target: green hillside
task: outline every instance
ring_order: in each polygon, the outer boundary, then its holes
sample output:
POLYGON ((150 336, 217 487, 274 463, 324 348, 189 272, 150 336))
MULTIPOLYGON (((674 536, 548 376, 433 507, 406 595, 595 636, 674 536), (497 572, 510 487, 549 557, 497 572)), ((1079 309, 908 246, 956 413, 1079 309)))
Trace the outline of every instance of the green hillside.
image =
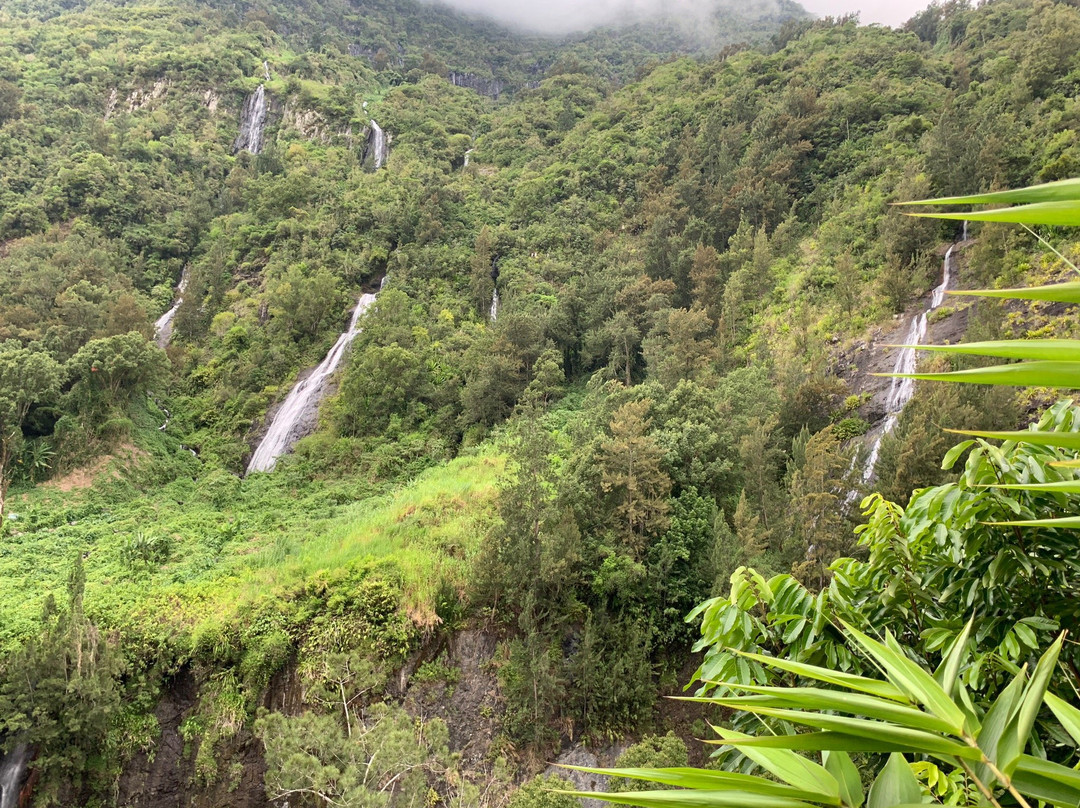
MULTIPOLYGON (((697 31, 664 19, 557 38, 514 32, 422 2, 15 2, 0 7, 0 676, 0 751, 34 747, 32 805, 478 805, 555 808, 559 798, 519 785, 580 741, 593 751, 658 733, 623 762, 680 764, 718 714, 672 707, 659 698, 685 685, 705 650, 715 676, 765 676, 719 653, 724 643, 836 668, 859 669, 836 629, 840 621, 897 635, 917 663, 935 666, 967 617, 976 614, 987 654, 966 674, 977 704, 1077 619, 1069 534, 1052 528, 1029 540, 989 523, 1072 512, 1079 491, 987 494, 987 478, 1045 482, 1039 455, 966 447, 941 468, 956 429, 1014 429, 1044 417, 1046 428, 1074 432, 1074 417, 1048 389, 919 386, 901 413, 888 411, 895 350, 926 311, 926 341, 1075 336, 1078 322, 1067 305, 949 298, 931 310, 929 293, 948 271, 951 290, 1069 280, 1075 231, 910 219, 890 203, 1054 181, 1080 174, 1080 11, 1070 2, 1019 0, 933 5, 898 31, 842 19, 813 20, 794 4, 751 15, 721 8, 697 31), (273 472, 245 474, 252 452, 346 327, 360 294, 378 292, 341 364, 273 472), (233 145, 258 96, 267 102, 257 154, 233 145), (700 602, 730 594, 736 604, 718 624, 684 619, 700 602), (380 129, 389 137, 385 164, 373 154, 380 129), (177 303, 170 335, 153 325, 177 303)), ((1054 735, 1047 757, 1072 762, 1072 744, 1054 735)), ((980 360, 938 356, 933 369, 974 367, 980 360)))

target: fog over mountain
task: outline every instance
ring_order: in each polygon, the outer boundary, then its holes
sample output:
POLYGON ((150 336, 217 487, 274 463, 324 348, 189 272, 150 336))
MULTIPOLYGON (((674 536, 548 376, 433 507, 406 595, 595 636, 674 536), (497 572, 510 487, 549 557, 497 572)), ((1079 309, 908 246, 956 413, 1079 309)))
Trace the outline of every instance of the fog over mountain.
MULTIPOLYGON (((445 4, 464 11, 483 15, 524 28, 551 33, 565 33, 619 21, 623 22, 657 15, 692 20, 703 18, 710 8, 726 6, 744 13, 754 8, 761 14, 775 13, 780 7, 778 0, 763 0, 759 2, 707 4, 690 0, 595 0, 586 4, 575 0, 550 0, 544 3, 521 3, 516 0, 442 0, 445 4)), ((800 5, 816 15, 839 15, 858 12, 862 22, 900 25, 927 5, 926 0, 806 0, 800 5)))

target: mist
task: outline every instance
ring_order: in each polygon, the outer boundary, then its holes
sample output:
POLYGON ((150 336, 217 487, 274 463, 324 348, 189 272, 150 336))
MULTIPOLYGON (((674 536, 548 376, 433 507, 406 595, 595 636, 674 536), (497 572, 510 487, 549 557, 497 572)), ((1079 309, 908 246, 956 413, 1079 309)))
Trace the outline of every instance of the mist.
POLYGON ((548 34, 565 34, 614 23, 631 23, 644 19, 659 17, 693 22, 707 20, 715 9, 729 7, 748 17, 776 12, 779 4, 774 0, 751 0, 745 3, 729 2, 703 2, 699 0, 594 0, 585 3, 580 0, 547 0, 540 2, 523 3, 518 0, 438 0, 441 4, 469 13, 484 16, 515 27, 548 34))

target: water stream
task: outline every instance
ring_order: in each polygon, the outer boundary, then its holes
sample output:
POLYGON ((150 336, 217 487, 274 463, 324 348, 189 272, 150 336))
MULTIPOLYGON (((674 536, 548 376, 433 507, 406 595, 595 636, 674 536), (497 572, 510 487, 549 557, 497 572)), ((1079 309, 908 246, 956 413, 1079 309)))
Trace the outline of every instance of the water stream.
POLYGON ((155 342, 162 350, 170 344, 173 328, 173 321, 176 316, 183 301, 183 296, 187 289, 190 278, 190 266, 185 266, 176 290, 177 294, 173 306, 155 322, 155 342))
POLYGON ((25 777, 28 764, 32 755, 32 749, 27 744, 18 744, 6 755, 0 758, 0 808, 17 808, 20 790, 25 777))
POLYGON ((490 321, 495 322, 497 318, 500 300, 499 296, 499 292, 496 287, 493 292, 492 300, 490 310, 490 321))
POLYGON ((368 141, 367 150, 365 157, 370 153, 373 158, 373 165, 376 170, 383 167, 388 157, 388 149, 387 138, 383 130, 373 118, 371 121, 371 130, 368 141))
MULTIPOLYGON (((917 371, 917 352, 913 346, 920 345, 926 335, 929 315, 943 304, 946 291, 952 279, 953 255, 956 245, 951 245, 946 253, 943 263, 943 278, 941 284, 934 289, 926 309, 914 317, 902 343, 905 347, 899 350, 892 372, 896 374, 910 374, 917 371)), ((883 438, 896 427, 901 412, 915 392, 915 379, 894 377, 891 381, 886 402, 886 418, 872 445, 863 468, 862 481, 867 484, 873 477, 883 438)))
POLYGON ((470 164, 470 156, 474 153, 475 149, 471 148, 465 152, 464 157, 464 163, 463 167, 467 168, 470 164))
POLYGON ((256 91, 246 99, 242 112, 239 133, 233 145, 233 154, 245 150, 256 155, 261 152, 263 144, 263 137, 268 109, 268 105, 264 85, 260 84, 256 91))
POLYGON ((258 446, 247 467, 247 473, 272 471, 279 457, 288 452, 299 439, 309 432, 316 419, 319 405, 327 383, 338 367, 348 347, 360 331, 358 324, 360 317, 375 302, 376 294, 366 293, 360 296, 347 330, 343 332, 326 356, 311 374, 294 386, 279 408, 266 434, 258 446))

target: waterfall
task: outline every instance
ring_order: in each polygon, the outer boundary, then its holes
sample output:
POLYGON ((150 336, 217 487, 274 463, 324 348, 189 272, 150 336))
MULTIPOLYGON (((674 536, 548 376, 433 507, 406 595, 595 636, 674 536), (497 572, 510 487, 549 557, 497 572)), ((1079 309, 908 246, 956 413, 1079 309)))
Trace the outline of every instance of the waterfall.
POLYGON ((176 296, 173 306, 155 322, 155 341, 159 348, 163 349, 168 346, 171 340, 174 319, 183 301, 183 295, 186 291, 190 280, 190 266, 185 266, 176 290, 176 296))
POLYGON ((464 159, 464 163, 463 167, 467 168, 470 164, 470 156, 474 153, 475 149, 471 148, 465 152, 464 159))
POLYGON ((296 384, 280 406, 267 432, 254 453, 247 467, 247 473, 272 471, 279 457, 289 451, 295 443, 309 431, 313 425, 326 384, 339 365, 349 345, 359 332, 358 321, 376 299, 376 294, 366 293, 360 296, 348 328, 338 339, 324 359, 309 376, 296 384))
POLYGON ((387 138, 383 130, 373 118, 371 121, 371 129, 364 157, 365 162, 369 154, 372 156, 374 168, 377 170, 384 165, 388 157, 388 149, 387 138))
MULTIPOLYGON (((889 388, 886 405, 887 415, 881 430, 875 438, 863 469, 862 479, 865 484, 872 479, 878 459, 883 438, 895 428, 901 412, 914 393, 915 379, 893 377, 889 388)), ((951 280, 954 244, 946 252, 943 264, 943 281, 933 291, 927 308, 913 319, 903 341, 905 346, 918 346, 926 336, 929 314, 941 306, 951 280)), ((917 370, 917 353, 914 347, 900 348, 892 373, 897 374, 911 374, 917 370)))
POLYGON ((19 794, 32 753, 30 747, 25 744, 18 744, 6 755, 0 758, 0 808, 17 808, 19 801, 19 794))
POLYGON ((962 234, 962 242, 968 241, 969 237, 969 224, 967 220, 963 221, 962 234))
POLYGON ((268 107, 264 85, 260 84, 257 90, 246 99, 242 112, 239 133, 233 145, 233 154, 245 150, 256 155, 261 152, 263 144, 263 134, 267 117, 268 107))
POLYGON ((497 319, 500 298, 498 289, 496 287, 493 292, 492 300, 490 310, 490 320, 494 323, 497 319))

